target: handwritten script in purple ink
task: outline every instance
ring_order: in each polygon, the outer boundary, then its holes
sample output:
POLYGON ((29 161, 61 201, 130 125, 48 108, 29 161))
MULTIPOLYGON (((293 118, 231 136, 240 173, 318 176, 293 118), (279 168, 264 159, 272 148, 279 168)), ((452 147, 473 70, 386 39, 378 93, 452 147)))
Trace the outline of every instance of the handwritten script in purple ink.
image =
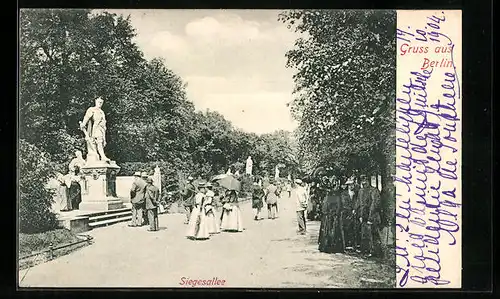
MULTIPOLYGON (((403 85, 402 92, 398 95, 396 109, 396 145, 398 153, 396 166, 397 172, 394 178, 397 192, 396 197, 396 272, 398 285, 404 287, 410 280, 419 284, 448 285, 451 281, 441 275, 442 269, 440 248, 456 245, 456 237, 460 232, 459 212, 461 208, 460 200, 456 194, 456 188, 450 188, 450 182, 458 182, 459 146, 457 127, 459 121, 456 105, 461 93, 455 65, 452 71, 436 76, 432 69, 412 71, 403 85), (430 99, 427 86, 438 79, 440 83, 440 96, 430 99)), ((453 46, 452 40, 445 34, 440 31, 440 24, 446 21, 444 11, 441 16, 428 16, 425 30, 408 28, 398 30, 397 38, 407 43, 415 42, 422 43, 447 43, 453 46)), ((453 50, 451 54, 453 62, 453 50)))

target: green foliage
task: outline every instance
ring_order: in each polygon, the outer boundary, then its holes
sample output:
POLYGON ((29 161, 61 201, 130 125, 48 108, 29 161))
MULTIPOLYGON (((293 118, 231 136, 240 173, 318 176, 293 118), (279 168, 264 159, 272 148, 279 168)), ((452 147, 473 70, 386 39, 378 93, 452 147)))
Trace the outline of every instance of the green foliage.
POLYGON ((395 40, 396 15, 394 11, 316 10, 293 10, 280 14, 280 20, 304 36, 296 41, 294 48, 287 53, 287 66, 297 70, 294 78, 296 85, 295 98, 291 105, 292 114, 299 122, 298 134, 299 152, 304 154, 298 158, 303 161, 309 171, 320 165, 326 165, 333 168, 334 172, 351 175, 356 170, 368 173, 382 172, 381 165, 394 158, 394 150, 391 146, 391 134, 395 126, 395 40))
MULTIPOLYGON (((89 10, 69 10, 43 9, 37 10, 22 10, 20 17, 20 137, 51 155, 52 165, 65 174, 71 156, 78 149, 87 154, 83 134, 79 129, 79 124, 88 108, 94 105, 94 99, 99 96, 103 98, 107 122, 107 139, 106 154, 121 166, 120 175, 131 175, 136 171, 152 171, 157 164, 162 170, 162 187, 180 183, 189 175, 206 179, 216 174, 225 173, 230 166, 236 167, 244 174, 246 157, 252 156, 254 163, 254 174, 273 173, 276 164, 283 164, 283 172, 297 172, 299 167, 295 152, 297 148, 291 134, 282 131, 260 136, 237 129, 219 113, 211 111, 196 112, 193 103, 186 98, 185 82, 159 59, 146 60, 133 40, 135 32, 128 17, 107 13, 93 13, 89 10)), ((21 173, 32 170, 27 168, 21 173)))
POLYGON ((26 233, 34 233, 54 229, 57 225, 56 217, 51 211, 53 201, 52 194, 45 188, 52 174, 49 158, 47 154, 41 151, 35 146, 26 142, 21 138, 19 146, 19 218, 19 227, 21 232, 26 233))

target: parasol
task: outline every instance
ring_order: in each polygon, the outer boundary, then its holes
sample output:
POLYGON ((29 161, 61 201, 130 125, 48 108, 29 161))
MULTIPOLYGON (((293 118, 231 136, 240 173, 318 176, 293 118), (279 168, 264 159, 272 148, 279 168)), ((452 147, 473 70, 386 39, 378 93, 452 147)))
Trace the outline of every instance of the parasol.
POLYGON ((231 175, 225 174, 220 174, 215 176, 214 176, 211 181, 216 181, 227 177, 231 175))
POLYGON ((321 167, 318 167, 314 170, 310 176, 314 178, 321 178, 321 176, 326 175, 327 171, 326 171, 325 167, 319 166, 321 167))
POLYGON ((240 181, 239 181, 235 178, 232 176, 226 176, 218 180, 217 181, 217 182, 220 186, 230 190, 240 191, 241 185, 240 181))

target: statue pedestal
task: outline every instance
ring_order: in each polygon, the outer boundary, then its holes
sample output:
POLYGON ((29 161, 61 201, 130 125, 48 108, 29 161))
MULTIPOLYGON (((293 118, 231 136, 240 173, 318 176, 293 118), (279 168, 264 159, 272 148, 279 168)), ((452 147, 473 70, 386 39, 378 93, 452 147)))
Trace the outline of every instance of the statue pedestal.
POLYGON ((80 169, 84 175, 84 181, 82 184, 82 201, 79 206, 80 210, 97 211, 105 211, 124 208, 124 203, 116 196, 116 176, 120 169, 120 168, 113 160, 108 163, 101 161, 97 161, 88 163, 80 169))

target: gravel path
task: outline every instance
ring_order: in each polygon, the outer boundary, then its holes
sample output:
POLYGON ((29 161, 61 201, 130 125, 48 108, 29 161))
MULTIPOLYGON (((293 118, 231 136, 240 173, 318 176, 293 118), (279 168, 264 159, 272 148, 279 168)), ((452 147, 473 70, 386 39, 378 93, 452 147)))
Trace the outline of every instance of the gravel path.
MULTIPOLYGON (((342 254, 324 254, 317 251, 318 222, 308 222, 308 235, 296 235, 295 206, 288 198, 282 198, 279 204, 280 212, 278 220, 253 221, 250 202, 243 203, 242 208, 245 230, 241 233, 223 233, 216 235, 205 241, 191 241, 184 237, 186 227, 183 223, 184 214, 160 214, 160 232, 146 232, 147 227, 137 228, 129 228, 125 222, 88 232, 95 238, 93 244, 70 254, 31 268, 19 287, 187 287, 180 284, 183 279, 225 280, 224 287, 280 288, 295 287, 337 288, 388 287, 386 280, 390 275, 394 276, 394 271, 374 261, 366 261, 359 258, 342 254)), ((24 276, 26 269, 19 272, 19 278, 24 276)))

